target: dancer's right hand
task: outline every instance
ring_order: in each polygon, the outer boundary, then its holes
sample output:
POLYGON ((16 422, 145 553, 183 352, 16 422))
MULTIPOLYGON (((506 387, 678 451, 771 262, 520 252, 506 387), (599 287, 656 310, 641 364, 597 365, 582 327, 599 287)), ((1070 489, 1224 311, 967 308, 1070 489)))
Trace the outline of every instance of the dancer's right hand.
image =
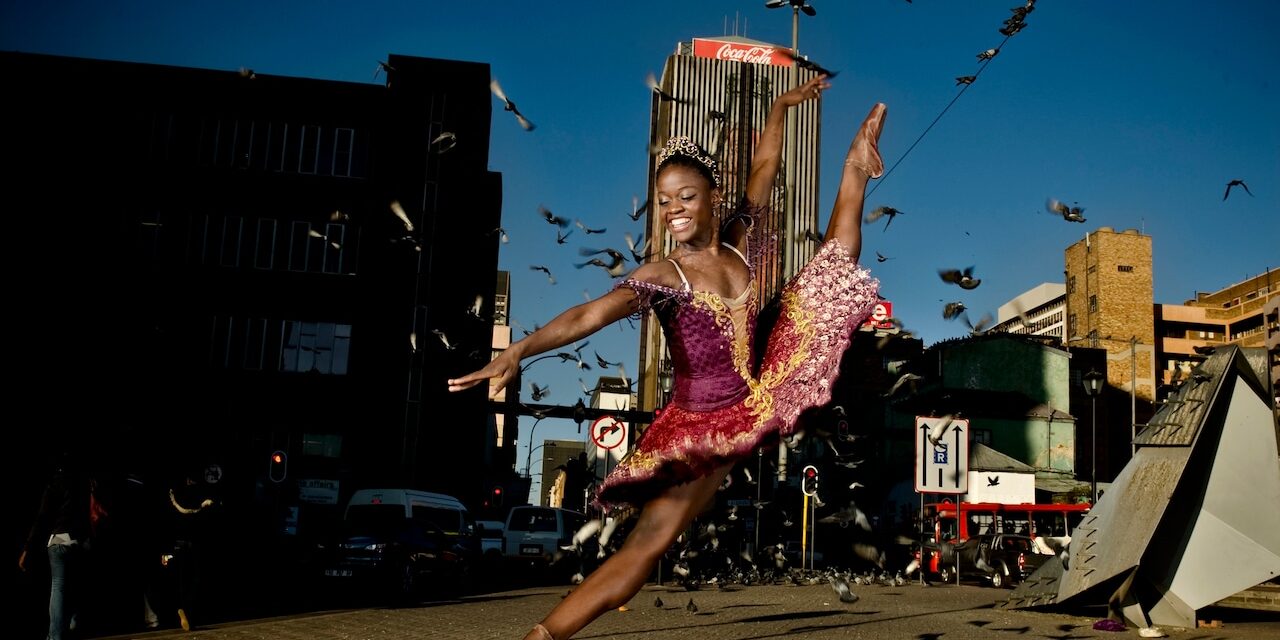
POLYGON ((512 351, 508 350, 504 352, 481 369, 457 378, 447 380, 449 392, 461 391, 472 387, 484 380, 489 380, 489 398, 494 398, 515 376, 519 368, 519 361, 510 355, 512 351))
POLYGON ((819 98, 823 90, 831 87, 826 75, 819 75, 779 96, 775 101, 779 106, 790 107, 798 105, 808 100, 819 98))

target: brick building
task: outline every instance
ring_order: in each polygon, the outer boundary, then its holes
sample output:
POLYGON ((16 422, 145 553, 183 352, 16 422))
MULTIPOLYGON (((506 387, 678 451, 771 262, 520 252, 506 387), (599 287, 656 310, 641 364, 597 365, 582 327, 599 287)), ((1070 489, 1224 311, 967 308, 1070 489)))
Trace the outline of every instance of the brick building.
POLYGON ((1154 400, 1157 381, 1155 374, 1155 325, 1151 308, 1153 296, 1152 238, 1134 229, 1118 232, 1109 227, 1100 227, 1066 249, 1065 260, 1067 325, 1065 345, 1069 347, 1083 346, 1104 349, 1107 353, 1107 381, 1110 386, 1135 393, 1137 398, 1148 402, 1154 400))

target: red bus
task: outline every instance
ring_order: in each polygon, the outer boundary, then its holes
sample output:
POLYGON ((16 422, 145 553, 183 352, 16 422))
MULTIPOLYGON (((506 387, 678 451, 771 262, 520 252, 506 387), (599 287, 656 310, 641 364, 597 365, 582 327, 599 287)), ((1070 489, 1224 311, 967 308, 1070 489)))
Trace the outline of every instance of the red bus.
POLYGON ((998 533, 1026 535, 1033 538, 1040 536, 1067 537, 1091 507, 1089 503, 1055 504, 1020 504, 974 503, 945 501, 925 505, 925 523, 933 523, 934 541, 963 541, 978 535, 988 535, 998 533))
MULTIPOLYGON (((927 526, 932 526, 932 540, 940 542, 963 542, 972 537, 1000 533, 1025 535, 1034 539, 1039 536, 1069 537, 1071 532, 1080 522, 1092 505, 1085 503, 1063 504, 1016 504, 952 502, 946 501, 925 504, 924 521, 927 526)), ((933 572, 938 572, 938 552, 932 552, 926 567, 933 572)))

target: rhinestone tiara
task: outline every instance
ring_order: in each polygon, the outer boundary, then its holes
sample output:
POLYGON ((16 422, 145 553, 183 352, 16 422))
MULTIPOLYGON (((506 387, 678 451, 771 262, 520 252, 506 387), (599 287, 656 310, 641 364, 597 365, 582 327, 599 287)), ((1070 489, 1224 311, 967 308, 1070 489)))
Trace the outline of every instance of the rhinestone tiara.
POLYGON ((719 172, 715 161, 687 136, 677 136, 669 139, 658 155, 658 166, 660 167, 673 156, 679 155, 688 157, 705 166, 709 171, 713 179, 714 187, 719 188, 721 180, 719 172))

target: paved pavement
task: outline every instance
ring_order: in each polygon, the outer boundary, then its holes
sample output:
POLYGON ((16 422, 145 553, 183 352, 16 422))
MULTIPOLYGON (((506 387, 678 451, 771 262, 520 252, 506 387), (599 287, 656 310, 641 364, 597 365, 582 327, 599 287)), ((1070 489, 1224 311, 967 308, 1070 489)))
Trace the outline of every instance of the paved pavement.
MULTIPOLYGON (((859 602, 843 605, 828 585, 777 585, 703 589, 691 592, 677 586, 649 584, 622 610, 607 613, 574 637, 580 639, 661 640, 665 639, 738 640, 773 638, 847 638, 943 640, 1046 638, 1053 640, 1139 637, 1136 629, 1120 632, 1097 631, 1091 627, 1103 611, 1060 612, 1010 611, 991 608, 1010 592, 977 585, 923 585, 914 582, 902 587, 854 586, 859 602), (691 599, 697 606, 696 614, 685 610, 691 599)), ((546 586, 479 595, 447 602, 428 602, 409 607, 352 609, 229 623, 191 631, 167 630, 114 637, 118 638, 214 640, 301 639, 311 640, 406 639, 518 639, 563 597, 569 587, 546 586)), ((1202 613, 1225 624, 1218 629, 1165 629, 1174 640, 1256 640, 1280 638, 1280 614, 1232 609, 1206 609, 1202 613)))

